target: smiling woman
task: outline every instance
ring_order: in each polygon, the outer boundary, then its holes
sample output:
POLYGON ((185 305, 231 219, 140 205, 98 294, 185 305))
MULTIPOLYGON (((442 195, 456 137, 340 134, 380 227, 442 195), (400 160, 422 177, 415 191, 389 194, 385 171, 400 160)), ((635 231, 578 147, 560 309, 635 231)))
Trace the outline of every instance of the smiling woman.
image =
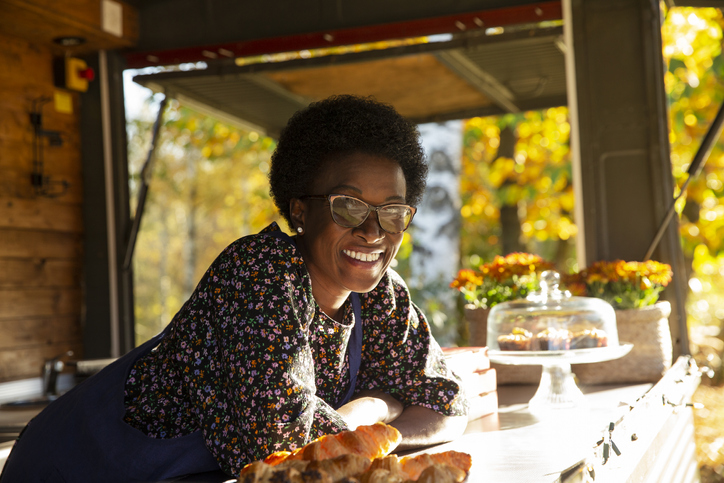
POLYGON ((194 292, 163 333, 134 350, 55 401, 26 428, 10 456, 3 477, 9 481, 50 480, 119 482, 164 480, 186 474, 217 470, 236 476, 245 464, 281 450, 294 450, 320 436, 382 421, 396 427, 402 435, 401 448, 433 444, 457 438, 467 425, 467 403, 458 379, 447 367, 425 317, 412 302, 405 283, 390 267, 424 190, 426 170, 417 129, 386 104, 351 96, 338 96, 314 104, 294 115, 280 137, 270 170, 271 195, 295 236, 289 237, 274 223, 256 235, 246 236, 229 245, 211 265, 194 292))
MULTIPOLYGON (((302 229, 297 238, 297 245, 304 258, 313 283, 313 296, 325 313, 338 321, 342 320, 341 308, 351 292, 368 292, 376 286, 394 258, 402 240, 402 230, 392 234, 383 229, 377 216, 358 216, 359 223, 353 224, 348 221, 354 216, 348 208, 343 209, 347 213, 344 225, 339 223, 340 217, 330 216, 330 210, 316 199, 303 202, 304 198, 291 200, 292 226, 302 229)), ((324 167, 320 175, 310 188, 314 192, 347 195, 355 195, 384 206, 399 206, 405 199, 405 179, 399 165, 393 161, 360 153, 341 157, 332 164, 324 167)))

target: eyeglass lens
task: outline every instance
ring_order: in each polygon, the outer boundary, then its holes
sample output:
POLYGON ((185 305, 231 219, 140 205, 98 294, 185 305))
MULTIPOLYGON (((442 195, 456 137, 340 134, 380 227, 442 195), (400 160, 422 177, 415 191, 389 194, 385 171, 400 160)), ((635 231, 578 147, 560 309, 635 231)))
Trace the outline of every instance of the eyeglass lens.
MULTIPOLYGON (((351 197, 343 196, 337 196, 332 198, 331 209, 334 221, 342 226, 349 227, 353 227, 361 225, 366 219, 370 212, 374 208, 360 200, 351 197)), ((399 233, 405 230, 411 221, 412 213, 411 209, 405 205, 388 205, 377 208, 378 218, 381 228, 390 233, 399 233)))

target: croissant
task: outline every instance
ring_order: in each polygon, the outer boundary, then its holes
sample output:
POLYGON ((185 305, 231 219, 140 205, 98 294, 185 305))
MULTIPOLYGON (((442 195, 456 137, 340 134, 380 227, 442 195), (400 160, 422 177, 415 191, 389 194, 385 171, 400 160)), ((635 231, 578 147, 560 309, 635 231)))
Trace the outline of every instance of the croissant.
MULTIPOLYGON (((298 460, 296 461, 288 461, 276 466, 272 466, 267 464, 262 461, 258 461, 246 466, 242 471, 236 483, 337 483, 344 480, 345 476, 336 477, 330 474, 322 468, 309 468, 309 462, 298 460)), ((367 464, 363 468, 367 467, 369 460, 366 460, 367 464)))
POLYGON ((375 469, 371 469, 360 477, 360 483, 404 483, 408 481, 404 474, 396 472, 383 468, 377 468, 375 469))
POLYGON ((291 453, 292 452, 286 451, 280 451, 269 454, 263 461, 271 466, 275 466, 286 460, 291 453))
POLYGON ((310 462, 302 460, 287 460, 274 466, 275 469, 284 469, 291 468, 295 469, 300 472, 304 472, 307 468, 310 462))
POLYGON ((276 468, 261 461, 258 461, 246 466, 242 471, 236 483, 265 483, 276 480, 292 483, 302 483, 304 482, 299 471, 294 468, 276 468), (277 473, 281 474, 285 473, 283 480, 277 473))
POLYGON ((310 461, 316 461, 331 458, 345 454, 355 454, 372 459, 389 454, 401 441, 401 435, 397 429, 382 422, 367 426, 359 426, 355 431, 343 431, 337 434, 325 435, 287 455, 282 452, 273 453, 266 458, 274 462, 269 464, 278 464, 288 459, 300 459, 310 461))
POLYGON ((296 460, 286 460, 275 465, 271 465, 265 461, 257 461, 246 465, 239 474, 238 483, 261 483, 266 481, 278 472, 286 471, 294 473, 288 470, 293 470, 300 474, 305 471, 309 463, 308 461, 296 460))
POLYGON ((355 454, 346 454, 334 458, 317 461, 313 461, 308 464, 306 471, 320 470, 330 475, 335 482, 345 478, 356 477, 367 471, 372 461, 367 457, 355 454))
MULTIPOLYGON (((302 473, 303 483, 336 483, 336 481, 328 474, 325 471, 317 469, 306 470, 306 471, 302 473)), ((282 478, 276 479, 276 476, 275 479, 271 480, 270 483, 297 483, 295 482, 288 482, 282 478)))
POLYGON ((403 457, 400 462, 402 470, 411 480, 417 481, 425 469, 433 465, 440 464, 445 464, 463 471, 465 474, 469 471, 472 465, 472 460, 470 454, 454 451, 446 451, 448 452, 429 454, 425 453, 412 457, 403 457))
POLYGON ((272 453, 263 460, 244 466, 237 483, 456 483, 464 480, 472 464, 471 455, 454 451, 400 458, 396 455, 387 455, 400 443, 401 435, 394 427, 381 423, 368 426, 360 426, 354 431, 345 431, 332 435, 325 435, 292 452, 282 451, 272 453))
POLYGON ((423 470, 416 482, 419 483, 458 483, 463 481, 466 477, 467 473, 461 469, 451 465, 442 463, 436 463, 423 470))
POLYGON ((404 474, 401 466, 399 457, 394 454, 390 455, 374 459, 371 464, 369 470, 372 471, 378 469, 383 469, 388 471, 392 473, 404 474))
MULTIPOLYGON (((307 478, 295 468, 287 468, 281 469, 275 468, 267 480, 264 481, 264 483, 274 483, 278 482, 291 483, 307 483, 307 478)), ((331 479, 328 480, 328 482, 333 483, 331 479)))

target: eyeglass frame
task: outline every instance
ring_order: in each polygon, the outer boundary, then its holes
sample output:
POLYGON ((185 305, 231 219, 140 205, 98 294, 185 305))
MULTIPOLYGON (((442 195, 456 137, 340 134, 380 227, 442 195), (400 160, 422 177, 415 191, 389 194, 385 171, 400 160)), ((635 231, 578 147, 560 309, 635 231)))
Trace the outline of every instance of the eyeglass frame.
POLYGON ((402 203, 391 203, 384 205, 377 206, 373 205, 353 196, 340 194, 333 194, 321 195, 306 195, 299 197, 300 200, 309 199, 327 200, 329 204, 331 217, 335 224, 345 228, 355 228, 361 226, 369 217, 370 213, 374 211, 377 216, 377 220, 380 227, 383 231, 389 234, 397 234, 404 233, 409 227, 416 213, 417 209, 416 207, 402 203), (367 214, 363 220, 357 225, 347 226, 340 224, 335 218, 332 202, 334 197, 341 197, 354 199, 367 206, 368 210, 367 214), (382 226, 379 216, 379 210, 390 206, 402 206, 408 208, 411 212, 409 220, 403 230, 398 232, 393 232, 389 231, 382 226))

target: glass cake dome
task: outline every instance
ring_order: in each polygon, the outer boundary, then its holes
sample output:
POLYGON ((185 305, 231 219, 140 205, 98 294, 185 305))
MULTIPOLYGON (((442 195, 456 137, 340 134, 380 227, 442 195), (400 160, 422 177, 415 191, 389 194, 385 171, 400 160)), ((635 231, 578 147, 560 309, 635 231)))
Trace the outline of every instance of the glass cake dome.
POLYGON ((487 343, 491 351, 555 351, 609 347, 617 347, 619 343, 614 309, 610 304, 598 298, 571 296, 570 292, 559 290, 560 275, 554 271, 546 271, 541 274, 541 290, 530 294, 524 299, 500 303, 492 308, 488 316, 487 343))

